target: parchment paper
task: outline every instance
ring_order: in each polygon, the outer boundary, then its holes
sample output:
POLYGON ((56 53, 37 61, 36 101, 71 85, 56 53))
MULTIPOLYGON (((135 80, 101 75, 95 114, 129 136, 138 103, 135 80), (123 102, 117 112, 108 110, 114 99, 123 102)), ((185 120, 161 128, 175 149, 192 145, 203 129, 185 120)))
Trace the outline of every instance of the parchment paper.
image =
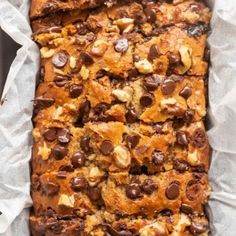
MULTIPOLYGON (((18 44, 22 45, 11 67, 4 90, 2 99, 7 99, 0 108, 0 211, 3 213, 0 216, 0 236, 29 236, 28 219, 28 208, 31 204, 30 193, 29 165, 31 147, 32 143, 31 137, 32 123, 31 125, 32 107, 32 100, 34 97, 36 74, 38 69, 38 51, 37 47, 30 39, 31 32, 28 20, 28 14, 29 0, 0 0, 0 25, 4 31, 10 35, 18 44)), ((235 0, 207 0, 208 4, 212 7, 213 11, 212 26, 212 31, 208 41, 211 48, 211 64, 209 82, 209 139, 213 149, 211 167, 209 173, 210 183, 213 189, 209 204, 208 211, 211 222, 211 230, 213 236, 236 236, 236 230, 236 111, 236 4, 235 0)))

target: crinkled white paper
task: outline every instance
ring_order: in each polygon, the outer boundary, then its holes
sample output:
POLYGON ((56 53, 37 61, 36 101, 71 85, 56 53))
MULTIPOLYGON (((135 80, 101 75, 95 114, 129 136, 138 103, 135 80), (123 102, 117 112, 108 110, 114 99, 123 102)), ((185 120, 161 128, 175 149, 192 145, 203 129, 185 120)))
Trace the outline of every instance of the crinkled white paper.
MULTIPOLYGON (((29 0, 0 0, 0 25, 4 31, 10 35, 16 42, 22 46, 19 50, 10 70, 2 97, 7 99, 0 109, 0 208, 1 213, 0 217, 0 236, 25 236, 30 235, 28 224, 28 212, 27 208, 31 205, 30 193, 29 162, 31 155, 31 134, 32 126, 31 122, 32 110, 32 100, 34 97, 36 74, 39 66, 37 46, 30 39, 31 32, 28 20, 28 16, 29 0)), ((210 70, 209 87, 209 103, 210 107, 209 112, 211 124, 210 129, 208 133, 211 145, 213 149, 211 166, 209 176, 213 192, 210 199, 208 210, 211 221, 212 236, 236 236, 236 226, 235 222, 236 216, 236 4, 235 0, 209 0, 207 1, 213 10, 212 27, 212 32, 208 41, 211 48, 211 60, 212 66, 210 70)))

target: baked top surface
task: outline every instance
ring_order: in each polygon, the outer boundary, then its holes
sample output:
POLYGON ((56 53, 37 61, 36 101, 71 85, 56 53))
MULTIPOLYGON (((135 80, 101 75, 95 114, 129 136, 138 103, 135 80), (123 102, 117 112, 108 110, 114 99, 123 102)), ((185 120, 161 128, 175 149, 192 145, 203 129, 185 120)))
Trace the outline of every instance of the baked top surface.
POLYGON ((207 235, 209 229, 204 207, 210 193, 207 175, 209 164, 210 149, 204 125, 207 99, 207 79, 209 56, 209 51, 206 47, 206 40, 209 27, 210 11, 201 1, 188 0, 162 1, 95 1, 73 0, 63 1, 33 0, 31 10, 33 38, 39 46, 41 59, 40 82, 37 88, 34 102, 33 131, 34 142, 32 160, 32 195, 34 207, 30 221, 33 236, 69 235, 122 236, 136 235, 145 236, 164 236, 207 235))

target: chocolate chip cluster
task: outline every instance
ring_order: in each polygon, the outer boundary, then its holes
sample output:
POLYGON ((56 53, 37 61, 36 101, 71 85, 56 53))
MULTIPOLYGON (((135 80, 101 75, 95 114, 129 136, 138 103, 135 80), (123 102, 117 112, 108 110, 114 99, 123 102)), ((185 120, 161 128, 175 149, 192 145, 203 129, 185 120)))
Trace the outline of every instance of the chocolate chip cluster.
POLYGON ((67 0, 33 0, 31 10, 33 38, 39 46, 41 59, 40 82, 37 88, 34 102, 33 131, 34 142, 32 160, 32 187, 33 209, 30 221, 33 236, 76 235, 113 236, 127 236, 208 235, 209 229, 204 207, 210 192, 207 174, 209 166, 209 146, 203 120, 206 114, 206 91, 209 51, 206 47, 206 39, 210 17, 210 10, 199 0, 172 1, 136 0, 105 1, 67 0))

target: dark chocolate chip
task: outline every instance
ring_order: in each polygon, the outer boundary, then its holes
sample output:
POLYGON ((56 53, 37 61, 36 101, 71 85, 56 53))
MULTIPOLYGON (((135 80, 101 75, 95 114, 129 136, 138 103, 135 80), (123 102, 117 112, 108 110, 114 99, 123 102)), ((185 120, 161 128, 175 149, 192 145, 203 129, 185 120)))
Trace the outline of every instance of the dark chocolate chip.
POLYGON ((154 96, 152 95, 153 94, 148 93, 144 94, 140 99, 140 102, 141 106, 145 107, 149 107, 153 104, 154 100, 154 96))
POLYGON ((115 50, 120 53, 123 53, 127 51, 129 46, 128 40, 125 38, 120 38, 122 39, 118 39, 115 44, 115 50))
POLYGON ((184 146, 188 146, 189 142, 189 140, 188 133, 184 131, 178 131, 176 135, 176 140, 178 144, 184 146))
POLYGON ((204 147, 207 141, 206 135, 204 130, 200 128, 199 128, 195 130, 191 138, 191 142, 194 147, 199 148, 200 148, 204 147))
POLYGON ((90 54, 86 52, 82 51, 81 53, 80 51, 80 58, 81 58, 84 65, 88 66, 93 64, 94 62, 94 61, 90 54))
POLYGON ((58 193, 60 189, 60 186, 58 184, 51 182, 47 182, 47 183, 43 185, 43 191, 46 195, 51 196, 52 196, 58 193))
POLYGON ((119 236, 133 236, 134 235, 131 231, 127 230, 121 230, 123 231, 119 231, 119 236))
POLYGON ((80 22, 76 23, 76 25, 77 31, 79 35, 85 35, 90 31, 87 29, 86 22, 80 22))
POLYGON ((130 70, 129 69, 128 74, 129 78, 133 81, 134 80, 136 80, 139 74, 138 70, 135 68, 134 68, 130 70))
POLYGON ((159 49, 156 44, 155 44, 151 45, 151 46, 149 50, 148 56, 148 60, 152 61, 158 57, 160 52, 159 53, 159 49))
POLYGON ((100 150, 103 155, 110 155, 113 151, 114 147, 112 142, 109 140, 105 140, 101 143, 100 148, 100 150))
POLYGON ((190 180, 187 185, 186 190, 186 194, 187 198, 191 201, 193 201, 197 199, 198 199, 198 198, 202 191, 201 184, 199 183, 195 180, 190 180))
POLYGON ((91 151, 90 142, 90 138, 86 136, 83 136, 80 141, 80 146, 83 151, 87 153, 91 151))
POLYGON ((152 5, 150 5, 146 7, 144 11, 146 15, 148 21, 152 23, 155 23, 157 18, 156 10, 154 9, 152 5))
POLYGON ((55 145, 52 149, 52 153, 54 157, 56 160, 60 160, 64 158, 67 154, 68 153, 68 149, 66 147, 58 145, 55 145))
POLYGON ((86 179, 85 178, 81 176, 77 176, 77 177, 72 178, 71 182, 71 186, 72 190, 78 192, 83 190, 87 187, 88 183, 86 179))
POLYGON ((193 212, 193 208, 187 204, 183 203, 182 202, 180 209, 183 213, 188 214, 192 214, 193 212))
POLYGON ((54 78, 54 82, 58 87, 62 87, 66 85, 66 84, 69 79, 69 77, 68 76, 56 75, 54 78))
POLYGON ((165 158, 164 154, 156 150, 155 149, 152 153, 152 162, 156 165, 162 165, 164 162, 165 158))
POLYGON ((69 91, 71 99, 72 98, 76 98, 80 96, 83 90, 83 86, 82 85, 78 85, 74 84, 75 85, 70 86, 69 91))
POLYGON ((129 183, 131 184, 126 185, 125 189, 126 195, 128 198, 133 199, 133 200, 138 198, 141 197, 141 189, 139 184, 133 183, 129 183))
POLYGON ((191 226, 190 227, 190 232, 194 234, 194 235, 198 234, 196 235, 204 233, 209 230, 207 229, 209 228, 207 222, 198 222, 200 223, 196 222, 192 222, 191 226))
POLYGON ((134 18, 134 23, 139 25, 145 23, 147 20, 146 15, 141 11, 139 11, 135 13, 134 18))
POLYGON ((152 179, 145 179, 144 182, 143 182, 141 187, 143 192, 147 194, 152 194, 153 192, 157 190, 157 186, 153 181, 152 179))
POLYGON ((191 37, 199 37, 203 34, 206 34, 207 33, 209 29, 208 26, 202 23, 197 23, 199 24, 192 25, 188 25, 185 29, 187 30, 187 34, 191 37))
POLYGON ((65 164, 61 166, 60 165, 59 171, 63 171, 64 173, 64 171, 67 172, 73 172, 74 171, 73 167, 69 164, 65 164))
POLYGON ((59 171, 56 176, 57 176, 57 178, 61 179, 65 179, 67 176, 67 172, 63 171, 59 171))
POLYGON ((144 86, 147 90, 148 91, 153 91, 157 89, 160 83, 160 81, 158 77, 153 75, 153 76, 146 77, 144 80, 144 86))
POLYGON ((43 97, 39 96, 41 97, 37 97, 35 100, 35 101, 34 105, 36 109, 38 109, 47 108, 51 106, 55 103, 55 99, 51 98, 47 98, 43 97))
POLYGON ((48 14, 57 10, 59 6, 58 5, 56 2, 50 1, 52 2, 47 2, 44 4, 43 5, 42 9, 42 13, 47 15, 48 14))
POLYGON ((125 139, 127 145, 130 149, 134 149, 138 144, 140 139, 140 136, 138 135, 127 135, 125 139))
POLYGON ((167 79, 165 79, 162 84, 161 87, 162 93, 165 95, 169 95, 173 93, 176 87, 175 81, 173 79, 169 78, 167 79))
POLYGON ((153 127, 156 133, 158 134, 162 134, 163 132, 163 125, 159 124, 155 124, 154 126, 153 124, 153 127))
POLYGON ((168 209, 164 209, 159 213, 163 216, 171 217, 173 214, 172 210, 168 209))
POLYGON ((179 191, 179 184, 175 182, 172 182, 167 188, 165 192, 166 197, 170 200, 174 200, 174 199, 178 198, 180 192, 179 191))
POLYGON ((90 102, 86 99, 85 99, 81 102, 80 106, 79 111, 82 115, 87 114, 89 113, 90 109, 90 102))
POLYGON ((135 123, 138 119, 137 114, 136 114, 134 109, 131 108, 130 110, 129 108, 125 116, 126 118, 127 123, 135 123))
POLYGON ((62 51, 56 54, 52 57, 52 62, 55 67, 60 68, 64 67, 68 61, 68 54, 64 51, 62 51))
POLYGON ((74 168, 79 168, 84 166, 86 161, 86 157, 85 156, 82 152, 78 151, 74 153, 71 158, 71 164, 72 164, 74 168))
POLYGON ((210 62, 210 52, 209 48, 205 48, 204 55, 204 59, 206 62, 210 62))
POLYGON ((185 113, 183 118, 186 123, 188 124, 192 123, 194 119, 195 111, 191 109, 188 109, 185 113))
POLYGON ((180 92, 179 95, 185 98, 186 99, 187 99, 192 95, 192 91, 190 87, 186 85, 180 92))
POLYGON ((93 201, 97 201, 101 199, 101 189, 97 187, 89 187, 87 190, 87 194, 89 198, 93 201))
POLYGON ((59 129, 57 132, 57 138, 58 142, 60 142, 62 144, 66 144, 70 142, 70 131, 66 128, 62 128, 63 129, 59 129))
POLYGON ((57 132, 55 128, 49 128, 47 129, 46 129, 43 135, 46 140, 50 142, 54 141, 57 137, 57 132))
POLYGON ((188 164, 185 160, 180 160, 178 159, 174 161, 174 169, 182 173, 188 170, 189 169, 189 165, 188 164))
POLYGON ((181 58, 179 54, 175 54, 173 53, 169 55, 169 58, 168 56, 170 66, 173 67, 177 65, 181 62, 181 58))

